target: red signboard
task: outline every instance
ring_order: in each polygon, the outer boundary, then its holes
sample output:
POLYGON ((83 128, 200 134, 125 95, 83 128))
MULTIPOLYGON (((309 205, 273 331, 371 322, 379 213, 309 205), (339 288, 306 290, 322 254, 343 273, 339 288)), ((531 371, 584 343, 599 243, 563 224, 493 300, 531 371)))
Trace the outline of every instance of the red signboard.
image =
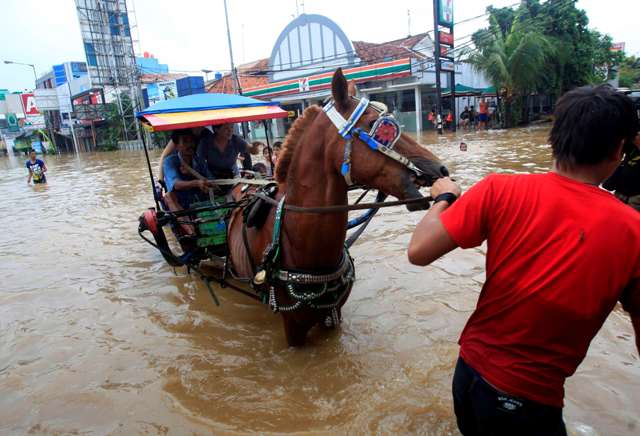
POLYGON ((33 93, 23 93, 21 95, 24 112, 26 116, 34 116, 41 115, 36 105, 36 101, 33 93))
POLYGON ((446 44, 452 46, 453 46, 454 42, 454 38, 452 33, 449 33, 441 31, 439 33, 440 44, 446 44))
POLYGON ((447 58, 451 57, 449 53, 449 48, 445 46, 440 46, 440 57, 447 57, 447 58))
POLYGON ((613 43, 610 50, 614 52, 623 51, 625 50, 625 43, 623 42, 619 42, 621 43, 613 43))

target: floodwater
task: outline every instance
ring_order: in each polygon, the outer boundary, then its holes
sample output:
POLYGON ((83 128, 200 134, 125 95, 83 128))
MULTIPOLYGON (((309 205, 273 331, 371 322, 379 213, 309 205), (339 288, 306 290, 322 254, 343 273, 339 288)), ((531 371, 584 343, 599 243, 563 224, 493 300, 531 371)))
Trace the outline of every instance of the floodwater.
MULTIPOLYGON (((358 278, 351 296, 343 310, 344 322, 337 332, 312 331, 308 345, 300 349, 287 348, 279 317, 257 303, 228 289, 216 290, 223 306, 216 307, 201 281, 169 268, 158 253, 137 236, 137 217, 152 201, 142 152, 116 152, 47 157, 49 186, 29 187, 22 159, 0 158, 0 375, 0 434, 221 434, 303 432, 332 434, 397 433, 439 435, 458 434, 452 410, 450 384, 458 349, 456 341, 475 304, 484 278, 484 249, 456 250, 425 269, 409 265, 405 252, 413 228, 424 212, 409 213, 404 209, 382 210, 353 249, 358 278)), ((640 433, 640 366, 628 317, 617 307, 591 345, 590 353, 575 376, 568 380, 565 419, 571 434, 623 435, 640 433)), ((466 188, 489 172, 545 172, 550 163, 545 127, 422 138, 445 161, 455 178, 466 188), (469 151, 460 152, 458 145, 464 139, 469 151)))

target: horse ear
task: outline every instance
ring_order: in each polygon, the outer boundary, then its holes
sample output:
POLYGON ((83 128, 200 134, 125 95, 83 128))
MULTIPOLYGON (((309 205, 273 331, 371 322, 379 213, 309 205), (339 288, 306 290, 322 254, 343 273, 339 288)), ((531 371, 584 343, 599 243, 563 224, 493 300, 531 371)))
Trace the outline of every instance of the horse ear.
POLYGON ((348 82, 348 96, 351 97, 356 97, 358 92, 357 85, 356 87, 355 81, 352 80, 348 82))
POLYGON ((332 96, 337 106, 344 109, 348 107, 349 98, 348 89, 348 84, 346 79, 343 73, 341 68, 338 68, 334 74, 332 80, 332 96))

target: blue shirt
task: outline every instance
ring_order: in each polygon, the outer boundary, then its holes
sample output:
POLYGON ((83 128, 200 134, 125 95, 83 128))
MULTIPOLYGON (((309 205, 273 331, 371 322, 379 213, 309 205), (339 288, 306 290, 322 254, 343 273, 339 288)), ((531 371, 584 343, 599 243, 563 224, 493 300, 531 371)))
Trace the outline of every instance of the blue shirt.
POLYGON ((210 173, 216 178, 232 178, 239 175, 239 171, 237 165, 238 154, 245 151, 247 147, 247 143, 240 136, 233 134, 223 153, 214 145, 214 135, 210 135, 202 136, 197 150, 197 154, 202 161, 205 162, 210 173))
POLYGON ((46 177, 43 171, 45 167, 44 161, 37 159, 33 163, 30 159, 26 161, 26 168, 31 171, 32 175, 32 179, 34 183, 46 183, 46 177))
MULTIPOLYGON (((163 164, 163 170, 165 182, 168 192, 173 192, 176 181, 191 181, 197 179, 190 174, 185 174, 180 171, 181 162, 178 153, 173 153, 164 159, 163 164)), ((198 189, 190 189, 188 190, 176 190, 175 194, 181 206, 187 210, 192 203, 203 200, 202 191, 198 189)), ((205 166, 201 164, 194 155, 191 167, 200 174, 205 177, 209 178, 209 174, 205 166)))

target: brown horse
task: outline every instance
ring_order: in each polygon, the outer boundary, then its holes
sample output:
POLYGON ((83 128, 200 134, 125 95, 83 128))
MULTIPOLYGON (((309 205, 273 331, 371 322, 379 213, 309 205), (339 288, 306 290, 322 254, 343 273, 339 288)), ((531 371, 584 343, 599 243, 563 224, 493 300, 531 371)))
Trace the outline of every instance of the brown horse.
MULTIPOLYGON (((345 141, 331 121, 319 106, 310 106, 294 124, 285 140, 275 174, 279 189, 276 200, 286 194, 286 204, 307 207, 347 205, 348 186, 341 172, 345 141)), ((284 269, 300 271, 330 272, 336 270, 342 261, 346 234, 347 212, 323 214, 286 211, 282 220, 281 243, 281 264, 284 269)), ((406 135, 402 134, 393 148, 424 172, 420 180, 404 166, 381 153, 373 150, 360 140, 354 138, 351 157, 352 166, 351 177, 354 183, 365 185, 402 199, 421 197, 415 182, 427 185, 448 173, 437 157, 406 135)), ((242 210, 236 210, 230 220, 228 238, 231 267, 236 275, 251 278, 255 274, 252 265, 259 265, 271 241, 274 224, 274 207, 266 222, 260 229, 247 228, 246 243, 243 237, 242 210), (244 246, 250 246, 249 254, 244 246)), ((324 321, 332 314, 334 320, 336 312, 306 307, 282 313, 286 338, 290 346, 302 345, 310 328, 324 321)), ((342 72, 339 68, 332 78, 332 94, 336 108, 343 117, 348 118, 358 103, 349 95, 348 84, 342 72)), ((367 130, 381 114, 369 106, 355 125, 367 130)), ((293 302, 281 283, 274 287, 275 296, 283 305, 293 302)), ((336 307, 339 321, 341 307, 347 299, 351 284, 336 307)), ((235 190, 236 199, 243 194, 235 190)))

